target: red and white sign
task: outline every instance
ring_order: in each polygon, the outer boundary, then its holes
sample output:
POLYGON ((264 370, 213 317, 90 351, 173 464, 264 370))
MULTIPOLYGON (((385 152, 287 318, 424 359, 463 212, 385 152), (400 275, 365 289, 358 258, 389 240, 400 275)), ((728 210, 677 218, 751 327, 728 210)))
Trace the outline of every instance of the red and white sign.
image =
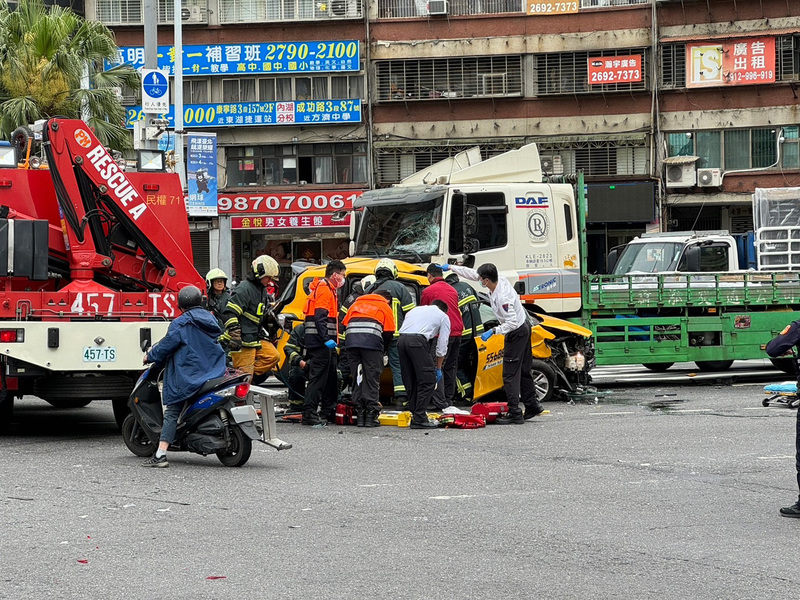
POLYGON ((639 82, 643 81, 642 60, 642 55, 625 55, 609 57, 588 57, 588 73, 590 85, 600 85, 639 82))
POLYGON ((352 210, 353 202, 362 194, 364 190, 346 190, 342 191, 317 191, 231 194, 218 194, 218 211, 222 214, 253 213, 275 212, 279 213, 332 212, 344 210, 352 210))
POLYGON ((776 74, 776 50, 774 37, 735 40, 718 43, 686 44, 686 83, 688 88, 774 83, 776 74))
POLYGON ((346 215, 342 220, 334 221, 332 214, 312 214, 304 213, 302 214, 272 215, 259 215, 237 216, 231 218, 231 228, 235 230, 268 229, 278 229, 287 230, 299 228, 327 228, 336 227, 341 228, 350 226, 350 214, 346 215))

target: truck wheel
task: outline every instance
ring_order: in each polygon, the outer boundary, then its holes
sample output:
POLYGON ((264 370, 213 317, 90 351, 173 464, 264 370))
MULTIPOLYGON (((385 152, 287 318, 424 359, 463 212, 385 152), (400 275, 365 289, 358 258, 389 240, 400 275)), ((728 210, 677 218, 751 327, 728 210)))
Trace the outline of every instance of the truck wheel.
POLYGON ((11 424, 13 413, 14 396, 6 391, 0 391, 0 433, 3 433, 7 432, 11 424))
POLYGON ((157 448, 158 444, 150 440, 138 424, 131 413, 125 419, 122 425, 121 431, 123 440, 127 448, 135 455, 139 457, 148 457, 153 455, 157 448))
POLYGON ((730 368, 734 361, 732 360, 722 360, 718 361, 696 361, 696 365, 700 371, 724 371, 730 368))
POLYGON ((550 400, 554 394, 556 386, 556 374, 551 366, 543 361, 533 359, 532 364, 531 373, 539 402, 550 400))
POLYGON ((776 368, 788 374, 793 375, 794 373, 794 359, 788 358, 771 358, 770 361, 776 368))
POLYGON ((129 396, 125 396, 123 397, 118 397, 112 398, 113 413, 117 426, 121 429, 127 416, 131 414, 130 408, 128 406, 129 396))
POLYGON ((666 371, 675 364, 672 362, 664 362, 662 363, 646 363, 641 365, 648 369, 655 372, 664 372, 666 371))
POLYGON ((231 440, 230 446, 225 450, 218 451, 217 456, 222 464, 229 467, 241 467, 248 461, 252 450, 252 442, 238 426, 231 426, 229 429, 231 440))
POLYGON ((56 408, 61 408, 65 409, 70 408, 79 408, 87 406, 92 401, 91 399, 75 398, 48 398, 44 400, 56 408))

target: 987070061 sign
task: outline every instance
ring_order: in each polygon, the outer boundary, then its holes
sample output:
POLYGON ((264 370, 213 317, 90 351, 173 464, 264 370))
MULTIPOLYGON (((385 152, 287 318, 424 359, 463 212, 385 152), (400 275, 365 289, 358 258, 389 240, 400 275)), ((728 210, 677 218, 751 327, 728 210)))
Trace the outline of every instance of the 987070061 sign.
POLYGON ((222 213, 255 213, 267 211, 287 213, 352 210, 353 202, 364 192, 360 191, 328 192, 311 192, 303 194, 293 193, 257 194, 221 194, 218 198, 218 210, 222 213))

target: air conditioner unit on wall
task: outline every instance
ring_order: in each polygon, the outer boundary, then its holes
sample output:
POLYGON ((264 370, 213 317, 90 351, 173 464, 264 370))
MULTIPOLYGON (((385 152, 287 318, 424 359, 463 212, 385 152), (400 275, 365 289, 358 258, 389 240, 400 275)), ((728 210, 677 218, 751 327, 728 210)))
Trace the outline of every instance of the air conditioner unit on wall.
POLYGON ((697 169, 697 185, 701 187, 720 187, 722 183, 722 178, 721 169, 697 169))
POLYGON ((430 16, 444 15, 448 14, 448 0, 428 0, 427 7, 427 11, 430 16))
POLYGON ((681 187, 691 187, 696 185, 696 169, 693 163, 687 164, 671 164, 666 166, 666 187, 670 188, 681 187))
POLYGON ((545 155, 540 157, 541 168, 544 175, 561 175, 564 173, 562 157, 558 155, 545 155))
POLYGON ((344 18, 357 18, 361 16, 360 7, 359 6, 360 0, 329 0, 328 5, 328 13, 331 17, 344 18))

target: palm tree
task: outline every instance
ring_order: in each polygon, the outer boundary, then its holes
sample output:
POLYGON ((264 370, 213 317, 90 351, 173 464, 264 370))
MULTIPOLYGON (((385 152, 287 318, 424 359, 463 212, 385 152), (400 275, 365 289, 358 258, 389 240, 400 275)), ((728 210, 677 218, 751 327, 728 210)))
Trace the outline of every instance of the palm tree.
POLYGON ((128 65, 120 65, 104 70, 105 63, 116 61, 118 51, 112 31, 100 23, 86 20, 69 9, 56 6, 46 7, 41 0, 20 0, 16 8, 10 8, 7 0, 0 0, 0 134, 7 139, 11 132, 21 125, 27 125, 39 119, 57 116, 85 119, 103 143, 113 148, 122 150, 131 146, 131 137, 124 128, 125 111, 114 92, 114 88, 124 85, 136 89, 140 86, 139 74, 128 65))

